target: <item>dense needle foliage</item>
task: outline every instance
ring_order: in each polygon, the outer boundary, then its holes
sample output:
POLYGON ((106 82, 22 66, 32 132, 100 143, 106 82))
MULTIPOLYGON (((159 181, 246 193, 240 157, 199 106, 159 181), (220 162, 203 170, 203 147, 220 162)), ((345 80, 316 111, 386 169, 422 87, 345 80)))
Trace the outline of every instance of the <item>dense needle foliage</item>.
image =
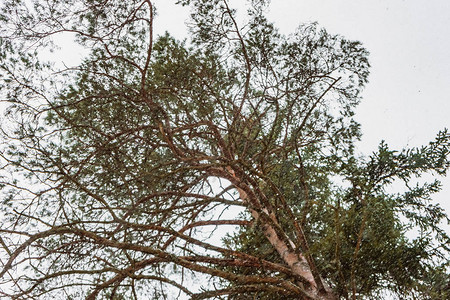
POLYGON ((388 296, 403 299, 443 299, 450 297, 449 238, 439 224, 448 219, 441 208, 432 202, 432 195, 441 188, 438 180, 427 183, 417 179, 422 175, 445 176, 449 166, 450 135, 445 129, 425 147, 393 151, 383 141, 370 157, 360 156, 354 146, 361 136, 359 125, 352 118, 363 87, 368 81, 368 53, 361 44, 329 33, 315 24, 302 24, 291 36, 284 36, 264 17, 265 1, 249 1, 246 19, 241 21, 227 0, 178 0, 193 11, 190 23, 191 40, 181 42, 169 35, 153 36, 156 9, 151 0, 51 0, 37 1, 4 1, 0 16, 0 87, 5 109, 1 123, 0 154, 1 221, 0 226, 0 296, 24 299, 384 299, 388 296), (89 53, 80 65, 61 68, 43 60, 42 51, 52 49, 60 34, 72 34, 89 53), (404 193, 390 193, 392 183, 404 185, 404 193))

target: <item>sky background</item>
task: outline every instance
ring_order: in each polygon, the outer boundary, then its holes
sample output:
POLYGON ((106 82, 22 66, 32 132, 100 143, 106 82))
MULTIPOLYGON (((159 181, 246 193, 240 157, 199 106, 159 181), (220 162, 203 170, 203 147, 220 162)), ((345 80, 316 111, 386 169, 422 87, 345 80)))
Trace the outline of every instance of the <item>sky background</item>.
MULTIPOLYGON (((450 127, 450 0, 367 0, 363 1, 345 0, 272 0, 267 13, 269 20, 273 21, 283 34, 290 34, 302 23, 317 22, 330 33, 342 35, 348 39, 361 41, 370 53, 371 73, 355 118, 362 126, 363 137, 358 149, 367 155, 376 149, 381 140, 385 140, 392 149, 399 149, 424 145, 433 140, 439 130, 450 127)), ((173 5, 174 1, 160 0, 155 3, 158 13, 155 23, 155 32, 161 34, 166 30, 179 39, 187 38, 186 21, 190 11, 173 5)), ((450 177, 442 180, 443 190, 434 197, 446 210, 450 215, 450 177)), ((231 1, 233 6, 245 12, 244 0, 231 1)), ((449 224, 443 224, 449 233, 450 229, 449 224)))
MULTIPOLYGON (((362 126, 363 137, 358 150, 367 155, 376 150, 379 143, 384 139, 393 150, 424 145, 434 139, 438 131, 450 126, 450 0, 366 0, 362 1, 348 0, 272 0, 267 13, 269 20, 273 21, 283 34, 292 33, 302 23, 317 22, 330 33, 342 35, 348 39, 361 41, 370 53, 371 73, 355 117, 362 126)), ((154 0, 158 15, 154 23, 155 34, 163 34, 166 30, 179 39, 187 38, 188 32, 185 24, 189 16, 189 9, 175 5, 175 0, 154 0)), ((82 57, 83 51, 79 51, 68 41, 59 54, 61 61, 77 63, 77 59, 82 57)), ((442 179, 443 189, 435 198, 446 210, 450 216, 450 177, 442 179)), ((229 0, 238 11, 245 15, 245 0, 229 0)), ((449 224, 443 224, 449 233, 450 228, 449 224)))

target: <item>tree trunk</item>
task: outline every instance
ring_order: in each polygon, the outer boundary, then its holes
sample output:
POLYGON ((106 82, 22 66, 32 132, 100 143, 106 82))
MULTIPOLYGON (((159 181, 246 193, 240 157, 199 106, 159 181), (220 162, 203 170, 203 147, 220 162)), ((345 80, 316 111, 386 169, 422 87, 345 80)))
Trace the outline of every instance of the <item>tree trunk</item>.
MULTIPOLYGON (((338 299, 327 284, 322 281, 318 284, 314 278, 314 276, 310 266, 305 256, 300 253, 293 241, 285 235, 283 239, 271 223, 275 224, 275 226, 279 224, 275 215, 275 214, 260 206, 261 213, 254 209, 250 209, 251 214, 255 220, 259 220, 262 224, 263 232, 269 242, 277 251, 284 262, 289 266, 293 273, 304 279, 304 282, 300 283, 301 286, 305 292, 304 299, 325 300, 336 300, 338 299), (318 287, 320 285, 324 287, 321 291, 318 287), (273 222, 266 222, 269 218, 273 222)), ((250 203, 248 194, 241 188, 237 187, 240 197, 243 202, 250 203)), ((226 168, 236 181, 240 181, 231 167, 226 168)))

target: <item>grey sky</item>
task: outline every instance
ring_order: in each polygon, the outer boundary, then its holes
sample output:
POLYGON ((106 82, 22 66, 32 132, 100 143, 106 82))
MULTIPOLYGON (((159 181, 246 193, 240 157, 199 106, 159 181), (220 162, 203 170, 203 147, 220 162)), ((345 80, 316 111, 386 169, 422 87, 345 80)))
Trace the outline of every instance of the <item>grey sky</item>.
MULTIPOLYGON (((404 0, 338 1, 284 0, 273 1, 270 16, 284 32, 290 32, 297 22, 310 21, 317 21, 330 32, 341 34, 348 38, 360 40, 370 52, 371 74, 360 105, 355 118, 362 124, 363 140, 360 144, 360 150, 368 154, 375 149, 382 138, 393 148, 420 146, 431 141, 439 130, 450 126, 450 56, 448 52, 450 48, 450 1, 440 0, 418 1, 404 0)), ((444 189, 434 198, 450 213, 450 177, 443 180, 444 189)), ((445 226, 450 233, 450 225, 445 226)))
MULTIPOLYGON (((285 35, 293 32, 299 24, 316 21, 331 33, 340 34, 349 39, 360 40, 370 52, 371 74, 363 95, 362 101, 357 111, 356 118, 362 125, 363 138, 358 148, 367 155, 376 149, 381 140, 385 140, 391 148, 398 149, 423 145, 432 140, 439 130, 450 126, 450 57, 450 0, 366 0, 362 1, 348 0, 273 0, 267 15, 285 35)), ((154 0, 159 15, 154 24, 156 34, 161 34, 168 31, 177 38, 182 39, 187 37, 186 22, 189 11, 185 8, 174 5, 174 0, 154 0)), ((443 180, 444 189, 434 198, 450 213, 450 177, 443 180)), ((77 55, 72 44, 66 43, 72 51, 64 51, 64 46, 59 56, 62 61, 75 63, 74 59, 77 55)), ((245 0, 230 0, 233 6, 245 12, 245 0)), ((450 226, 446 225, 447 231, 450 232, 450 226)))
MULTIPOLYGON (((363 94, 363 99, 357 111, 356 118, 362 125, 363 138, 359 150, 367 154, 375 150, 381 140, 385 140, 391 148, 398 149, 423 145, 434 139, 438 131, 450 126, 450 54, 450 0, 367 0, 363 1, 347 0, 273 0, 267 15, 285 35, 293 32, 300 23, 316 21, 331 33, 343 35, 347 38, 361 41, 370 52, 371 72, 369 82, 363 94)), ((186 34, 184 23, 188 15, 186 10, 172 5, 171 1, 156 1, 159 15, 155 22, 156 32, 161 33, 166 30, 179 38, 184 38, 186 34)), ((450 213, 450 177, 442 180, 444 188, 435 198, 450 213)), ((233 1, 242 10, 244 1, 233 1)), ((446 227, 450 233, 450 226, 446 227)))

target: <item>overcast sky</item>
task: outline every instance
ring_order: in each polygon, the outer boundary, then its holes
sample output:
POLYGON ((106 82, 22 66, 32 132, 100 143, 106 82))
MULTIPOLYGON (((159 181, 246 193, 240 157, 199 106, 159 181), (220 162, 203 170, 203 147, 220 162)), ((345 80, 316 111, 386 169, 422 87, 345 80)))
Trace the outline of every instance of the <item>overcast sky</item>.
MULTIPOLYGON (((391 148, 398 149, 423 145, 434 139, 438 131, 450 126, 450 0, 367 0, 363 1, 347 0, 272 0, 267 16, 285 34, 290 34, 301 23, 316 21, 330 33, 342 35, 349 39, 361 41, 370 52, 371 74, 363 95, 363 99, 357 111, 356 118, 362 125, 363 139, 359 146, 361 151, 368 154, 376 149, 381 140, 385 140, 391 148)), ((167 30, 178 38, 186 37, 184 22, 188 16, 187 11, 169 4, 172 1, 156 1, 159 16, 155 22, 155 30, 160 33, 167 30)), ((450 178, 443 179, 444 189, 435 197, 450 215, 450 178)), ((243 0, 233 2, 242 8, 243 0)))
MULTIPOLYGON (((363 137, 358 149, 367 155, 376 149, 381 140, 385 140, 391 148, 398 149, 423 145, 434 139, 438 131, 450 126, 450 30, 450 0, 366 0, 362 1, 348 0, 272 0, 268 13, 269 19, 285 34, 292 33, 299 24, 316 21, 330 33, 342 35, 349 39, 361 41, 370 52, 371 74, 363 95, 362 101, 357 111, 356 118, 362 125, 363 137)), ((187 37, 186 22, 190 12, 185 8, 174 5, 175 0, 154 0, 159 14, 153 27, 158 35, 167 31, 181 40, 187 37)), ((444 189, 435 197, 450 215, 450 177, 443 180, 444 189)), ((244 0, 230 0, 233 6, 245 12, 244 0)), ((68 58, 73 61, 75 53, 71 52, 68 58)), ((450 233, 450 226, 446 227, 450 233)))
MULTIPOLYGON (((298 22, 317 21, 330 32, 341 34, 348 38, 361 41, 370 52, 369 58, 372 66, 368 84, 363 94, 363 99, 357 111, 356 118, 362 125, 363 138, 359 148, 362 152, 369 153, 376 149, 379 142, 384 139, 392 148, 400 149, 406 147, 420 146, 432 140, 438 131, 450 126, 450 0, 367 0, 363 1, 345 0, 303 0, 299 1, 289 0, 273 0, 269 17, 286 33, 292 31, 298 22)), ((450 215, 450 177, 443 180, 444 188, 436 198, 450 215)), ((446 225, 447 231, 450 232, 450 226, 446 225)))

